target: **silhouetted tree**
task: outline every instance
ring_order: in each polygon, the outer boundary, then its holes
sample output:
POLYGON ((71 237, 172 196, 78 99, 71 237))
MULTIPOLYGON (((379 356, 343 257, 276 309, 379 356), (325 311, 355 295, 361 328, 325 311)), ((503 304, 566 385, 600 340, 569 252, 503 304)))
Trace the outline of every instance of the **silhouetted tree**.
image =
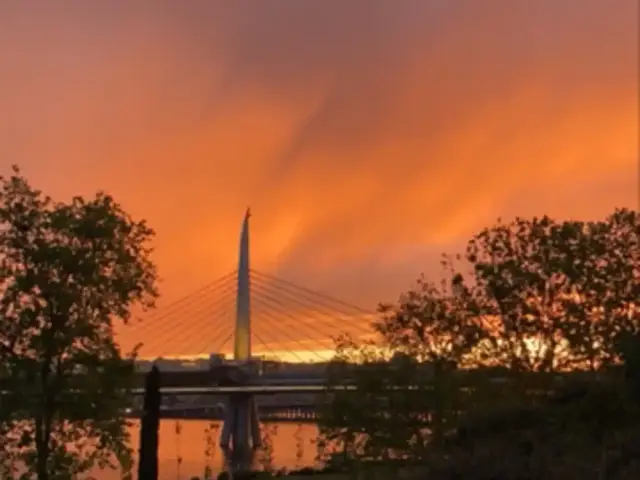
POLYGON ((41 480, 74 477, 96 466, 103 468, 113 465, 114 455, 127 469, 131 466, 129 439, 124 411, 130 404, 129 388, 134 382, 134 352, 124 356, 114 338, 114 322, 129 320, 132 305, 152 306, 155 295, 156 275, 148 244, 154 233, 144 223, 132 220, 110 196, 102 193, 88 200, 76 196, 68 203, 56 202, 31 186, 15 166, 12 176, 0 178, 0 356, 3 389, 9 387, 12 392, 3 396, 0 417, 3 439, 0 455, 7 467, 16 461, 24 462, 30 474, 41 480))
POLYGON ((573 294, 564 300, 564 312, 563 333, 568 343, 574 367, 587 367, 592 370, 618 363, 620 358, 617 342, 620 336, 638 332, 640 328, 640 311, 637 306, 640 295, 640 215, 636 212, 620 208, 604 220, 591 222, 565 222, 565 242, 561 245, 568 253, 568 261, 563 267, 567 272, 573 294))
POLYGON ((396 304, 383 306, 374 325, 380 335, 376 340, 359 343, 341 340, 331 371, 330 388, 352 380, 357 390, 333 393, 320 421, 325 439, 341 446, 344 460, 377 460, 395 457, 430 458, 442 448, 449 474, 463 478, 520 478, 565 477, 573 462, 588 456, 588 467, 576 468, 577 478, 590 472, 637 472, 640 466, 622 461, 637 456, 635 426, 639 425, 640 365, 640 218, 637 212, 621 208, 603 220, 587 222, 554 220, 548 217, 515 220, 485 228, 469 241, 464 259, 469 268, 463 274, 446 258, 447 280, 436 286, 420 277, 417 287, 402 295, 396 304), (556 373, 587 369, 581 376, 572 376, 558 384, 556 373), (403 396, 389 386, 417 386, 424 395, 414 395, 406 388, 403 396), (624 360, 625 379, 606 367, 617 366, 624 360))
POLYGON ((418 372, 420 365, 409 357, 396 357, 396 363, 389 362, 390 353, 373 344, 357 344, 345 337, 340 341, 336 356, 342 360, 329 368, 328 385, 331 390, 324 406, 319 413, 320 441, 325 457, 331 464, 340 468, 353 468, 356 463, 407 455, 420 456, 428 436, 426 429, 430 423, 425 415, 431 408, 431 399, 421 391, 409 392, 393 388, 399 386, 426 384, 426 379, 422 379, 418 372), (357 393, 340 390, 340 384, 349 383, 356 386, 357 393), (355 368, 347 364, 358 364, 355 368))
POLYGON ((639 213, 628 210, 617 210, 603 221, 588 222, 568 221, 558 222, 546 216, 529 220, 518 218, 509 223, 499 223, 483 230, 468 243, 466 258, 475 271, 474 282, 482 292, 476 309, 486 318, 494 319, 491 333, 493 356, 500 359, 514 371, 553 371, 571 368, 588 368, 592 370, 617 361, 615 340, 621 332, 638 330, 640 323, 640 314, 634 305, 640 294, 639 213))
POLYGON ((428 362, 438 368, 456 368, 467 360, 474 350, 480 345, 487 335, 481 318, 476 311, 470 308, 473 304, 470 300, 474 292, 465 284, 463 276, 454 267, 451 259, 444 257, 442 264, 445 275, 439 284, 430 283, 422 276, 418 279, 414 288, 402 294, 396 304, 384 304, 379 307, 380 317, 374 322, 374 328, 381 336, 382 342, 397 355, 402 354, 422 362, 428 362))
POLYGON ((418 458, 427 454, 429 443, 439 442, 455 417, 459 399, 456 373, 459 366, 483 339, 484 331, 478 318, 465 309, 465 299, 470 293, 458 274, 448 269, 447 278, 439 287, 420 277, 415 288, 400 296, 397 304, 380 306, 380 316, 374 326, 381 338, 377 341, 357 343, 347 338, 341 338, 333 364, 329 367, 329 387, 334 390, 344 382, 355 382, 357 393, 339 390, 331 393, 330 403, 320 417, 321 433, 326 443, 339 447, 342 453, 334 459, 366 461, 407 457, 418 458))
POLYGON ((491 331, 492 355, 514 371, 552 371, 565 366, 567 347, 562 335, 564 317, 563 300, 572 293, 571 284, 563 268, 570 261, 565 250, 556 246, 563 241, 563 227, 547 216, 540 218, 527 219, 517 218, 509 223, 498 222, 495 226, 484 229, 470 240, 467 247, 466 258, 474 270, 474 281, 482 293, 478 307, 478 313, 492 320, 491 331))

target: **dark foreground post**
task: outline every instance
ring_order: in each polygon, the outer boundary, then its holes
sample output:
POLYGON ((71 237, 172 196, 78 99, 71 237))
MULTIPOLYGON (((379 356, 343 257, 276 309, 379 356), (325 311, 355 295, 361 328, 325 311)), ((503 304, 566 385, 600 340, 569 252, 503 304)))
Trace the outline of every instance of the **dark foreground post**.
POLYGON ((160 372, 155 364, 147 376, 146 380, 143 409, 141 419, 138 476, 138 480, 158 480, 158 433, 159 429, 161 397, 160 390, 160 372))

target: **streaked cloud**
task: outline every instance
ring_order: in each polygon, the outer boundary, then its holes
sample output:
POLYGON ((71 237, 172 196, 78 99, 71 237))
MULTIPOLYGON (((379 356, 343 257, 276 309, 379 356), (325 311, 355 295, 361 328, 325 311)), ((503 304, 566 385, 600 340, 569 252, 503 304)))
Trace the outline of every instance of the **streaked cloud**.
POLYGON ((549 213, 557 216, 586 217, 601 215, 616 206, 637 206, 638 128, 638 3, 634 0, 495 1, 359 0, 332 2, 314 0, 147 2, 48 2, 44 1, 6 2, 0 5, 0 153, 4 166, 18 162, 37 185, 61 196, 103 188, 115 194, 134 214, 148 218, 158 231, 157 254, 167 299, 186 292, 234 268, 239 225, 246 206, 253 207, 253 266, 364 304, 395 297, 420 271, 434 268, 440 251, 459 246, 470 233, 501 215, 549 213))

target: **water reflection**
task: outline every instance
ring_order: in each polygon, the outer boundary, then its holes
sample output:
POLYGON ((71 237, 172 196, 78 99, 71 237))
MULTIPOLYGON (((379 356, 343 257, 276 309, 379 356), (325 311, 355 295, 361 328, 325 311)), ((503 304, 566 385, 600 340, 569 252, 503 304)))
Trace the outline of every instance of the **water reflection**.
MULTIPOLYGON (((206 471, 214 476, 224 469, 224 456, 218 444, 221 425, 219 422, 211 422, 188 420, 162 420, 160 427, 159 456, 159 480, 188 480, 195 476, 203 477, 206 471)), ((261 425, 263 448, 255 454, 254 463, 257 468, 266 470, 293 469, 315 465, 317 453, 316 441, 318 430, 314 424, 276 423, 268 423, 261 425)), ((119 472, 104 471, 92 473, 97 480, 120 480, 119 472)), ((135 450, 139 437, 139 428, 136 424, 131 431, 135 450)))

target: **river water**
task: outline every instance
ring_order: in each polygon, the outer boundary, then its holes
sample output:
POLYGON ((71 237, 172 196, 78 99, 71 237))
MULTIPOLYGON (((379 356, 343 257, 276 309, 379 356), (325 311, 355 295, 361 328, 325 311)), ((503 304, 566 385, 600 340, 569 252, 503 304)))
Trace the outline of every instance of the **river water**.
MULTIPOLYGON (((160 428, 159 463, 159 480, 189 480, 196 475, 202 477, 207 466, 213 470, 215 476, 223 469, 223 456, 218 446, 221 423, 193 420, 162 420, 160 428)), ((267 435, 271 443, 271 465, 277 469, 284 468, 290 470, 315 465, 317 453, 316 441, 318 430, 314 424, 276 423, 262 424, 263 437, 267 435)), ((93 477, 97 480, 112 480, 121 479, 118 471, 93 472, 93 477)), ((139 438, 138 427, 136 424, 131 430, 133 446, 137 452, 139 438)), ((258 452, 256 460, 258 466, 263 462, 268 461, 268 456, 263 452, 258 452)))

